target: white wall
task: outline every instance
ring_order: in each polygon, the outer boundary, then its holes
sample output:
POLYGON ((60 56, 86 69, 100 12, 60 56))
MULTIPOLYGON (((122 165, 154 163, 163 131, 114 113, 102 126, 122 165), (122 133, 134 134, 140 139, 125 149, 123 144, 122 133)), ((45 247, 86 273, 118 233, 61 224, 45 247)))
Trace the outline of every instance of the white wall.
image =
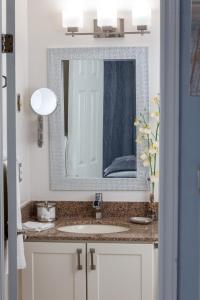
MULTIPOLYGON (((153 0, 153 11, 152 34, 143 36, 129 35, 122 39, 95 39, 89 36, 85 36, 72 38, 64 35, 65 31, 62 27, 61 16, 61 12, 67 0, 33 0, 28 0, 28 28, 29 50, 28 54, 29 64, 29 95, 38 88, 47 86, 47 48, 68 47, 86 47, 119 46, 130 46, 134 47, 145 46, 149 47, 150 92, 150 98, 159 92, 159 32, 160 28, 159 21, 159 0, 153 0)), ((31 200, 89 200, 94 194, 94 192, 51 192, 49 186, 49 163, 48 138, 47 121, 45 125, 44 147, 41 149, 37 147, 37 124, 35 115, 32 113, 28 115, 32 123, 32 130, 28 132, 31 136, 30 158, 31 182, 31 200)), ((147 194, 143 192, 105 192, 104 199, 116 201, 120 200, 133 201, 142 201, 147 199, 147 194)), ((86 24, 84 30, 92 30, 91 24, 95 15, 92 11, 86 14, 85 20, 86 24)), ((123 11, 120 15, 128 18, 130 24, 130 13, 123 11)), ((127 26, 126 30, 130 30, 130 26, 127 26)))

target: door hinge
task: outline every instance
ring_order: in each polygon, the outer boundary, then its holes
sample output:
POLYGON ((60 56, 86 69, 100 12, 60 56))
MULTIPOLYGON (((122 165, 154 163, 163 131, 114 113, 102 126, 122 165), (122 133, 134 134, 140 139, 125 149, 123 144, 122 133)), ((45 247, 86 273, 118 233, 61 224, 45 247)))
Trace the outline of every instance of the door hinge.
POLYGON ((2 53, 13 53, 14 43, 13 35, 11 34, 2 34, 1 36, 2 48, 1 46, 2 50, 2 53))

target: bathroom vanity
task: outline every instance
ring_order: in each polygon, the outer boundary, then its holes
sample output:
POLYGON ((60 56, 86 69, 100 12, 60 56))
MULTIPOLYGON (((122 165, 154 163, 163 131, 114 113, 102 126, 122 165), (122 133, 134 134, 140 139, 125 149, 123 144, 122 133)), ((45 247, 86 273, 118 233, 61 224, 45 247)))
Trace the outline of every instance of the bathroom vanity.
POLYGON ((157 222, 147 225, 143 225, 133 224, 129 222, 129 215, 144 215, 145 208, 144 203, 103 203, 104 207, 102 220, 95 220, 92 207, 91 202, 81 203, 64 203, 57 203, 58 219, 55 224, 55 228, 40 232, 28 232, 25 244, 25 252, 27 264, 27 268, 22 272, 22 300, 65 300, 150 300, 155 300, 155 293, 157 270, 157 243, 158 239, 157 222), (89 225, 94 225, 93 230, 98 226, 104 225, 103 230, 116 225, 126 229, 121 232, 99 233, 82 233, 59 231, 65 226, 74 226, 70 228, 75 228, 77 224, 83 224, 88 231, 89 225))
POLYGON ((27 242, 25 245, 27 264, 27 268, 23 272, 23 300, 40 300, 45 299, 52 300, 56 299, 59 300, 63 299, 72 300, 133 300, 154 300, 154 289, 155 255, 154 244, 136 243, 130 243, 110 242, 80 242, 75 242, 27 242))

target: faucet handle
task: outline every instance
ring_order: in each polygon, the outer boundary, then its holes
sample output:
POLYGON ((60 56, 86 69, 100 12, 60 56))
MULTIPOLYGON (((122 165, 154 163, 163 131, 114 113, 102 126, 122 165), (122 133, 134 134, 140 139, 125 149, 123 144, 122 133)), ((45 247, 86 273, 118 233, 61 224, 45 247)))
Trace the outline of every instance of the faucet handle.
POLYGON ((103 194, 101 193, 96 193, 95 195, 95 199, 93 203, 93 208, 99 208, 101 204, 101 203, 103 200, 103 194))

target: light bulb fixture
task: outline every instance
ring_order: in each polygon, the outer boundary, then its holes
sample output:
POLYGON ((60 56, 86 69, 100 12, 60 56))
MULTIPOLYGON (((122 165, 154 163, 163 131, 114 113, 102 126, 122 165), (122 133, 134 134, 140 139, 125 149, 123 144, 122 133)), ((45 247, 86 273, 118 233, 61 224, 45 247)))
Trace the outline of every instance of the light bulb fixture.
POLYGON ((103 38, 120 37, 124 37, 125 32, 124 31, 124 19, 116 19, 116 26, 114 23, 111 25, 102 25, 100 28, 99 24, 101 24, 98 19, 95 19, 94 22, 94 34, 93 32, 94 38, 103 38))
POLYGON ((151 8, 146 0, 136 0, 134 4, 132 10, 132 22, 133 26, 136 26, 137 30, 142 31, 148 30, 151 25, 151 19, 152 15, 151 8))
POLYGON ((111 27, 116 28, 118 24, 117 19, 117 8, 114 8, 113 5, 109 5, 109 0, 106 6, 103 2, 103 1, 99 3, 97 9, 97 23, 99 27, 111 27))
POLYGON ((125 20, 122 18, 117 18, 117 10, 113 9, 113 7, 99 6, 97 10, 97 18, 93 22, 93 32, 79 32, 79 28, 83 27, 83 11, 79 8, 69 9, 69 10, 63 12, 63 27, 67 29, 66 35, 73 37, 77 35, 90 35, 96 38, 112 38, 116 37, 121 38, 126 35, 141 34, 141 35, 150 33, 149 28, 151 21, 151 11, 150 7, 146 4, 147 5, 142 5, 139 3, 146 3, 145 0, 140 0, 138 5, 134 6, 132 14, 133 16, 133 25, 136 25, 137 31, 124 31, 125 25, 125 20))
POLYGON ((80 30, 78 29, 83 27, 83 12, 81 8, 80 7, 76 7, 72 5, 67 9, 62 12, 62 25, 65 29, 66 27, 69 33, 70 32, 71 34, 79 31, 80 30))

